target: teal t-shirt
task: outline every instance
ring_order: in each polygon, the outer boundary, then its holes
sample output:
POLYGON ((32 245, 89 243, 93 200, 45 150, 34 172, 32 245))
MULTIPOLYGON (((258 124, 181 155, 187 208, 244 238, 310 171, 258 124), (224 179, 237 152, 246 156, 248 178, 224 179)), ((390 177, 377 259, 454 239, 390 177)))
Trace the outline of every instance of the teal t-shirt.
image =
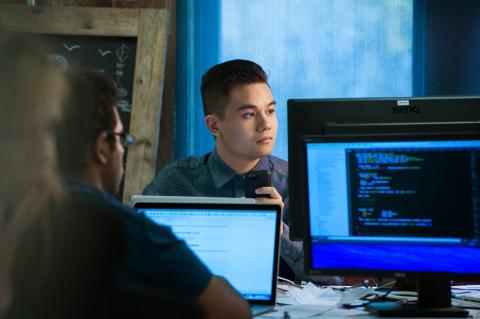
POLYGON ((124 235, 124 250, 123 257, 114 273, 114 278, 120 286, 137 290, 146 289, 152 291, 156 291, 187 300, 195 301, 207 287, 211 279, 212 275, 209 270, 188 247, 184 241, 179 239, 174 235, 169 227, 158 225, 136 212, 132 208, 125 205, 112 196, 90 185, 79 182, 68 182, 68 188, 76 209, 86 210, 91 209, 109 212, 119 218, 123 227, 124 235))

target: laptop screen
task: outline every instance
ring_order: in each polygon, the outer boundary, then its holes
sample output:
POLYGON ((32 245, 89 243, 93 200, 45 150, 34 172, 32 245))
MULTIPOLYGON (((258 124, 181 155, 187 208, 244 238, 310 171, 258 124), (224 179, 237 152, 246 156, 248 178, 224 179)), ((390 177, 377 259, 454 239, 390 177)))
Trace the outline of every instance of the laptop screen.
POLYGON ((143 214, 158 224, 170 226, 177 237, 184 240, 193 251, 206 265, 212 273, 227 278, 234 287, 249 301, 271 300, 275 291, 274 283, 276 282, 277 266, 279 211, 276 206, 248 204, 199 204, 143 203, 136 206, 138 212, 143 214))

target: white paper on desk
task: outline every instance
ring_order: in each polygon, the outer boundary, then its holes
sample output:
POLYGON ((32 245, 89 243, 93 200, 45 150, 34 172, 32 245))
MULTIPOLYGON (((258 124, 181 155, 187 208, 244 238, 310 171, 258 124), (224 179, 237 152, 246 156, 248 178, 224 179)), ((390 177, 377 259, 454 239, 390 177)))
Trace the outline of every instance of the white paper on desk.
POLYGON ((463 285, 459 286, 452 286, 453 289, 466 290, 480 290, 480 285, 463 285))
POLYGON ((340 295, 331 288, 320 288, 309 282, 303 289, 299 290, 295 290, 289 291, 290 295, 295 302, 300 305, 308 305, 331 306, 335 306, 340 299, 340 295))
POLYGON ((276 301, 277 304, 282 305, 296 305, 298 304, 290 294, 286 294, 286 295, 277 296, 276 301))
POLYGON ((300 291, 303 289, 302 288, 289 285, 283 285, 279 284, 277 292, 276 303, 282 305, 297 305, 298 303, 292 296, 292 291, 297 290, 295 291, 300 291))
POLYGON ((359 309, 348 309, 340 308, 336 308, 329 311, 328 315, 330 316, 341 317, 362 316, 369 315, 370 313, 365 310, 359 309))
POLYGON ((280 307, 274 312, 268 313, 261 316, 261 318, 283 318, 285 312, 288 312, 289 316, 296 319, 305 318, 310 318, 315 316, 319 316, 333 308, 330 306, 306 305, 297 305, 295 306, 288 306, 280 307))

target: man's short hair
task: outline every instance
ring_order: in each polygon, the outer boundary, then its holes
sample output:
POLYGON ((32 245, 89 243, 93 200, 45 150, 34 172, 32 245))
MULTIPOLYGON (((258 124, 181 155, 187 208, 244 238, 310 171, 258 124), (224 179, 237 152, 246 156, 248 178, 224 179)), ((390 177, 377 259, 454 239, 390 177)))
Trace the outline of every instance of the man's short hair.
MULTIPOLYGON (((57 144, 59 164, 61 173, 68 176, 77 176, 81 174, 87 165, 86 161, 87 151, 93 146, 96 139, 101 132, 112 132, 116 124, 116 119, 113 108, 115 107, 118 97, 118 92, 113 81, 104 74, 94 71, 79 71, 68 76, 68 97, 65 102, 63 118, 57 130, 57 144)), ((109 136, 113 148, 114 141, 111 135, 109 136)))
POLYGON ((266 73, 261 66, 251 61, 237 59, 218 64, 209 69, 202 78, 201 91, 203 106, 205 115, 215 114, 223 118, 226 106, 229 102, 229 95, 232 89, 239 85, 244 85, 256 83, 267 83, 268 77, 266 73))

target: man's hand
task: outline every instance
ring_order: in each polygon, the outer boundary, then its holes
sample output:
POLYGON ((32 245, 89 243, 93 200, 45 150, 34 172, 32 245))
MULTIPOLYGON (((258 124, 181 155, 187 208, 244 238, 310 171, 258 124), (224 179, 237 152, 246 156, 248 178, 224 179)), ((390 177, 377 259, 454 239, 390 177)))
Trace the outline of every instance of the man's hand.
POLYGON ((259 197, 255 198, 255 201, 259 203, 264 203, 280 205, 281 206, 282 216, 281 221, 280 234, 283 234, 283 211, 284 205, 282 197, 278 192, 275 187, 260 187, 255 190, 255 193, 258 194, 268 195, 271 197, 269 198, 263 197, 259 197))

